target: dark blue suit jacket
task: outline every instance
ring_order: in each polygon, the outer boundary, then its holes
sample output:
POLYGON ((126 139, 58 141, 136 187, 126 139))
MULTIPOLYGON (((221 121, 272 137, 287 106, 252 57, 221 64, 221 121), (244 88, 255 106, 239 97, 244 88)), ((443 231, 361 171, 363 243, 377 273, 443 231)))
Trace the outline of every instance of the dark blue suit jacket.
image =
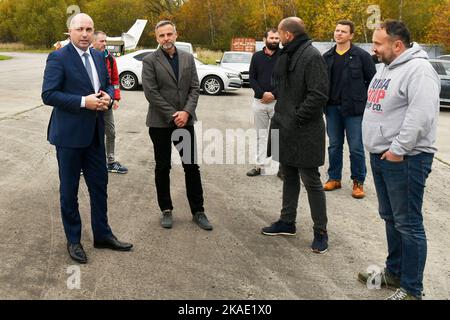
MULTIPOLYGON (((70 43, 58 51, 53 52, 48 56, 44 76, 42 96, 44 104, 54 106, 48 128, 48 141, 52 144, 59 147, 76 148, 82 148, 87 147, 92 143, 95 131, 96 122, 98 118, 98 127, 99 141, 104 141, 104 126, 103 113, 90 110, 80 107, 82 96, 86 96, 95 93, 84 65, 81 59, 73 45, 70 43)), ((100 82, 100 88, 114 98, 114 87, 111 85, 103 54, 91 48, 90 52, 96 67, 100 82)))

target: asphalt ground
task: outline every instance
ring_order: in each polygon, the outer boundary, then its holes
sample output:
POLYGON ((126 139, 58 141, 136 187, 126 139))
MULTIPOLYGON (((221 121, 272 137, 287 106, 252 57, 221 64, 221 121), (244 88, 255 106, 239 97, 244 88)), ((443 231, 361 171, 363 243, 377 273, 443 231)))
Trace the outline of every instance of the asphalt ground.
MULTIPOLYGON (((185 192, 183 168, 174 163, 171 176, 174 211, 174 227, 170 231, 160 227, 154 180, 154 155, 145 120, 148 105, 142 91, 124 92, 120 108, 115 114, 117 135, 116 148, 118 160, 130 169, 127 175, 109 174, 108 194, 109 220, 115 234, 122 240, 132 242, 135 246, 132 253, 93 249, 89 209, 89 196, 85 182, 80 183, 79 199, 83 225, 82 241, 89 259, 89 264, 78 266, 69 259, 59 211, 59 183, 55 150, 45 139, 51 107, 44 106, 40 97, 46 54, 5 53, 15 59, 0 62, 0 156, 3 165, 0 174, 0 299, 383 299, 392 292, 386 289, 370 290, 356 280, 357 273, 371 265, 383 266, 387 251, 384 224, 378 215, 376 196, 370 169, 365 185, 367 196, 361 200, 352 199, 347 148, 345 154, 343 189, 327 194, 330 246, 326 255, 311 254, 312 226, 305 190, 301 190, 296 237, 268 237, 260 234, 260 229, 278 219, 281 203, 281 181, 273 175, 250 178, 245 175, 251 164, 201 164, 206 213, 215 227, 212 233, 202 230, 192 222, 185 192)), ((450 112, 442 110, 440 114, 437 145, 439 149, 427 184, 423 209, 428 242, 428 255, 424 278, 425 299, 448 299, 450 295, 450 221, 449 217, 450 199, 450 112)), ((226 129, 252 129, 252 90, 244 88, 236 92, 216 97, 201 95, 197 109, 204 135, 213 132, 225 133, 226 129)), ((322 180, 326 180, 326 165, 321 168, 322 180)))

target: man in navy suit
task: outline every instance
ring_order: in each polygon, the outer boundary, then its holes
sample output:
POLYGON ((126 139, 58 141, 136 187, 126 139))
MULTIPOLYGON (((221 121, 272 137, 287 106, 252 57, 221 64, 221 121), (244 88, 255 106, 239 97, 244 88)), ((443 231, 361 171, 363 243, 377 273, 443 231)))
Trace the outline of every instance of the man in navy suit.
POLYGON ((91 221, 95 248, 106 248, 122 251, 128 251, 132 248, 131 244, 121 242, 113 234, 108 224, 107 211, 107 185, 108 179, 104 146, 104 127, 103 112, 111 108, 113 92, 104 59, 100 53, 93 49, 89 48, 93 40, 94 28, 93 20, 87 15, 82 13, 75 16, 71 21, 69 31, 71 42, 60 50, 52 52, 48 57, 43 81, 42 98, 44 103, 53 107, 48 129, 48 140, 51 144, 55 145, 59 169, 60 187, 60 202, 62 219, 67 240, 67 246, 70 257, 80 263, 87 263, 87 257, 80 242, 81 236, 81 221, 78 206, 78 192, 80 175, 82 169, 89 192, 91 207, 91 221))

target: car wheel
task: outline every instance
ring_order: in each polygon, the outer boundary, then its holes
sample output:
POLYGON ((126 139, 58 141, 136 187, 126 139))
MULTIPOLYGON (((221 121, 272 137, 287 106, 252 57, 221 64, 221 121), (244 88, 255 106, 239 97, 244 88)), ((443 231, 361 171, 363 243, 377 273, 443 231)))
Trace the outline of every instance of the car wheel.
POLYGON ((215 76, 206 76, 203 81, 202 84, 202 90, 208 95, 217 95, 221 94, 224 88, 224 85, 222 81, 219 77, 215 76))
POLYGON ((138 86, 138 79, 136 75, 134 73, 130 72, 123 72, 120 76, 120 85, 122 89, 127 90, 135 90, 138 86))

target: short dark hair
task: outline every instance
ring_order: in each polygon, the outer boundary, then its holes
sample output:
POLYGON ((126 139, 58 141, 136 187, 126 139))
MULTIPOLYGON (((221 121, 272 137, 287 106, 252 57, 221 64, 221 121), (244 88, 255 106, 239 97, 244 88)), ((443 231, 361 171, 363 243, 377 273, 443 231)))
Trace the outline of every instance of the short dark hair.
POLYGON ((103 31, 97 30, 99 31, 95 31, 94 33, 94 37, 97 38, 97 36, 101 34, 101 35, 105 35, 107 34, 103 31))
POLYGON ((410 32, 406 25, 401 21, 390 19, 386 20, 380 24, 379 29, 384 29, 389 36, 394 40, 401 40, 407 49, 411 47, 411 39, 410 32))
POLYGON ((294 17, 291 17, 283 19, 281 24, 280 27, 282 30, 287 31, 291 33, 296 37, 300 35, 302 35, 306 33, 304 24, 302 20, 298 18, 294 17))
POLYGON ((163 26, 168 25, 174 26, 173 27, 176 32, 176 27, 174 23, 172 21, 168 20, 162 20, 158 22, 155 27, 155 33, 157 29, 163 26))
POLYGON ((266 30, 264 34, 264 38, 267 38, 269 33, 269 32, 274 33, 278 33, 278 30, 275 28, 270 28, 266 30))
POLYGON ((336 25, 345 25, 350 27, 350 33, 353 34, 354 34, 355 30, 355 26, 354 23, 350 20, 342 20, 338 21, 336 25))

